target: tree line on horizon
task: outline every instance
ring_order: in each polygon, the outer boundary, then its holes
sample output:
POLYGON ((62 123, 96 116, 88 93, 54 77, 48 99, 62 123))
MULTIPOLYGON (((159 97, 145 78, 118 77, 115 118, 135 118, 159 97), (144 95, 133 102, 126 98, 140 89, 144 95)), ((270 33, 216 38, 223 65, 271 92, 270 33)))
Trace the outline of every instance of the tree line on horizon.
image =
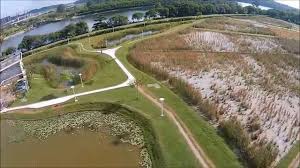
POLYGON ((262 1, 257 0, 253 0, 252 6, 241 7, 236 1, 214 0, 209 1, 207 0, 87 0, 85 8, 81 9, 78 13, 90 12, 97 11, 97 12, 115 9, 129 8, 134 7, 143 7, 147 6, 153 8, 150 15, 154 16, 156 14, 163 17, 170 17, 193 16, 197 15, 220 14, 255 14, 264 15, 298 24, 300 24, 300 19, 299 10, 293 10, 287 11, 272 9, 266 10, 262 10, 258 7, 262 1))

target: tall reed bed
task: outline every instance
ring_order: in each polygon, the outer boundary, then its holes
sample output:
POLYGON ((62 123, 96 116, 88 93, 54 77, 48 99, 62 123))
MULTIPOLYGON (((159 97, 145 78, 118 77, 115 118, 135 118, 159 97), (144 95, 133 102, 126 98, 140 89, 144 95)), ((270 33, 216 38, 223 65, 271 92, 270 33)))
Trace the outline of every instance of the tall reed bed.
POLYGON ((179 78, 175 77, 171 75, 166 71, 162 69, 151 65, 151 64, 148 63, 154 60, 142 59, 139 54, 139 56, 135 54, 131 53, 128 58, 129 62, 135 66, 139 69, 145 72, 149 73, 157 78, 157 79, 162 80, 168 80, 170 85, 172 86, 175 92, 176 92, 183 97, 186 101, 192 105, 197 106, 197 108, 210 119, 218 119, 218 113, 215 106, 207 101, 204 101, 201 95, 194 87, 183 80, 179 78))
POLYGON ((219 126, 221 130, 223 135, 226 139, 227 141, 233 145, 237 146, 243 158, 243 159, 247 160, 247 165, 245 166, 251 167, 255 167, 266 168, 270 167, 277 157, 278 151, 273 145, 274 144, 262 141, 255 143, 251 143, 251 141, 248 135, 245 131, 243 127, 240 122, 239 122, 235 119, 230 119, 226 121, 222 121, 219 126))

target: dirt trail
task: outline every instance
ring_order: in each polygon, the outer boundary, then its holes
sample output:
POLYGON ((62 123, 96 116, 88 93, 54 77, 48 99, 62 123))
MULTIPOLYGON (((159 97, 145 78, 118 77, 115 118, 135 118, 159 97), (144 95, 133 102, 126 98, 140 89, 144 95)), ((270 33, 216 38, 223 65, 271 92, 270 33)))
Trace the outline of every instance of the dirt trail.
POLYGON ((288 168, 299 168, 300 166, 300 153, 297 154, 297 155, 289 165, 288 168))
MULTIPOLYGON (((203 150, 199 145, 188 128, 186 126, 180 119, 174 111, 168 105, 164 104, 164 113, 174 122, 177 127, 179 131, 182 135, 190 148, 197 159, 204 168, 215 168, 215 166, 211 160, 206 156, 203 150)), ((142 87, 138 87, 138 91, 144 96, 156 105, 156 106, 161 107, 161 105, 157 98, 147 91, 142 87)))

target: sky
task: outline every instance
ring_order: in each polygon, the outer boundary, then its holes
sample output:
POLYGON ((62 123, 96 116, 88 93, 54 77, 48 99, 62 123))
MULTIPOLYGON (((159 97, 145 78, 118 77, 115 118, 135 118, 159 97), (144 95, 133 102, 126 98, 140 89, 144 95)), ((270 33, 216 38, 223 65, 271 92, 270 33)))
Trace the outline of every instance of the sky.
POLYGON ((296 8, 300 9, 299 4, 300 3, 299 0, 274 0, 277 2, 291 6, 296 8))
POLYGON ((18 13, 24 13, 24 11, 29 11, 33 9, 37 9, 42 7, 60 4, 75 2, 77 0, 0 0, 1 6, 1 18, 8 16, 13 16, 17 14, 18 13))

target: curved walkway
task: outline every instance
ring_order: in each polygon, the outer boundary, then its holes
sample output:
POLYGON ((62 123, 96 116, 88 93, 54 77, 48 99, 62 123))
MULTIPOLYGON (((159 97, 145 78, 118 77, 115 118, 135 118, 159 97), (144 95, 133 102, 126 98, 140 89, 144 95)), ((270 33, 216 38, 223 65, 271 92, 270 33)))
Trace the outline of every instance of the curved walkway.
MULTIPOLYGON (((111 58, 115 60, 115 61, 122 70, 126 75, 127 76, 127 80, 120 84, 114 86, 98 89, 94 90, 71 95, 58 98, 54 99, 26 105, 22 106, 14 107, 10 108, 6 108, 1 111, 0 112, 1 113, 7 112, 15 110, 26 109, 35 109, 45 107, 62 103, 75 98, 76 97, 78 97, 91 94, 96 93, 107 91, 120 88, 126 87, 131 85, 134 84, 135 80, 134 76, 128 71, 125 67, 118 59, 115 55, 117 48, 118 50, 121 46, 117 47, 116 48, 103 50, 102 53, 104 53, 111 57, 111 58)), ((100 53, 102 51, 97 51, 89 50, 85 49, 81 43, 76 43, 80 45, 83 50, 90 52, 96 52, 100 53)))

